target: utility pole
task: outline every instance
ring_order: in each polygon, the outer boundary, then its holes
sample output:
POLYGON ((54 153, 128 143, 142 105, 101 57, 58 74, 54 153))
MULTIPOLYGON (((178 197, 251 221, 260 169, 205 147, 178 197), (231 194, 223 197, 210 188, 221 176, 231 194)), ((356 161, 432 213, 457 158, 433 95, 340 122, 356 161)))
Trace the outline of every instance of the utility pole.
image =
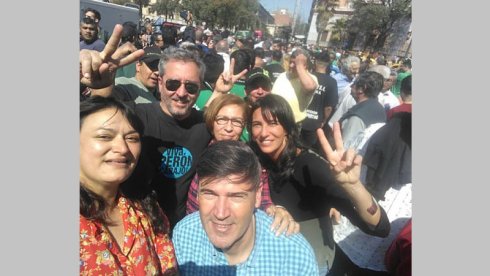
POLYGON ((293 18, 292 33, 293 37, 294 37, 296 29, 296 23, 299 11, 300 0, 296 0, 293 16, 293 18))

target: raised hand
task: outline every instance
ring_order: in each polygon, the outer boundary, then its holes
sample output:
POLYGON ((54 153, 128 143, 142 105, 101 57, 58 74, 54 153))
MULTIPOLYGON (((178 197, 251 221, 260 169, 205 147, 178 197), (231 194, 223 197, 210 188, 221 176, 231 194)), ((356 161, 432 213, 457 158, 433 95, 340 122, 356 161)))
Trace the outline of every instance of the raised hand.
POLYGON ((351 148, 346 151, 343 147, 343 142, 339 123, 337 121, 333 126, 333 133, 336 150, 334 151, 327 140, 322 129, 317 129, 317 135, 330 167, 338 182, 342 184, 357 184, 360 180, 360 173, 362 161, 362 156, 358 155, 355 150, 351 148))
POLYGON ((94 50, 81 50, 79 55, 80 69, 80 82, 90 88, 97 89, 108 87, 113 83, 116 71, 119 68, 136 61, 143 56, 144 52, 143 50, 137 50, 135 46, 128 42, 120 46, 119 44, 122 34, 122 25, 116 24, 113 32, 103 51, 99 52, 94 50))
POLYGON ((295 59, 295 64, 297 69, 305 69, 306 71, 307 67, 308 61, 306 56, 302 53, 298 54, 295 59))
POLYGON ((266 213, 270 216, 274 217, 273 222, 270 227, 273 232, 274 230, 276 237, 283 233, 287 236, 298 233, 300 230, 300 225, 293 218, 290 214, 284 207, 277 205, 273 205, 266 209, 266 213))
POLYGON ((230 64, 229 71, 225 72, 222 73, 219 77, 216 83, 215 89, 214 90, 220 93, 225 94, 229 92, 232 88, 235 82, 246 74, 248 70, 246 69, 235 75, 233 74, 234 70, 235 60, 233 57, 230 62, 230 64))

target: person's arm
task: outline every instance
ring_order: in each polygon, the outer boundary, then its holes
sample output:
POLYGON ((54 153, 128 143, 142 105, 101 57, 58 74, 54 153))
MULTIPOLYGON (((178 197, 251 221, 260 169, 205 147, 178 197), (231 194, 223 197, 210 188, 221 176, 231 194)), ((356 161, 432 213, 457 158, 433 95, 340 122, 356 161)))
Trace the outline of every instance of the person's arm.
POLYGON ((381 220, 381 209, 370 193, 366 189, 360 180, 360 175, 362 160, 362 156, 356 154, 355 149, 344 149, 339 123, 334 123, 333 132, 336 149, 337 150, 333 151, 322 130, 318 128, 317 132, 318 138, 329 164, 330 169, 333 173, 338 184, 347 195, 359 216, 362 220, 372 228, 376 228, 381 220))
POLYGON ((94 50, 81 50, 79 54, 80 70, 80 82, 84 85, 92 89, 91 95, 97 95, 106 97, 111 95, 117 69, 138 60, 144 54, 144 50, 137 50, 135 46, 128 42, 118 47, 122 34, 122 25, 116 24, 113 33, 105 46, 103 51, 99 52, 94 50))
POLYGON ((303 54, 299 54, 295 59, 295 64, 297 73, 304 91, 308 94, 313 94, 318 85, 318 83, 312 76, 308 71, 307 66, 307 57, 303 54))
POLYGON ((284 233, 288 236, 300 232, 300 224, 295 221, 291 215, 286 209, 285 207, 278 205, 273 204, 266 209, 266 213, 270 216, 275 217, 270 227, 272 231, 274 231, 276 236, 278 236, 282 233, 284 233))
POLYGON ((333 107, 331 106, 325 106, 324 109, 324 117, 320 127, 321 129, 327 122, 327 121, 331 114, 333 110, 333 107))

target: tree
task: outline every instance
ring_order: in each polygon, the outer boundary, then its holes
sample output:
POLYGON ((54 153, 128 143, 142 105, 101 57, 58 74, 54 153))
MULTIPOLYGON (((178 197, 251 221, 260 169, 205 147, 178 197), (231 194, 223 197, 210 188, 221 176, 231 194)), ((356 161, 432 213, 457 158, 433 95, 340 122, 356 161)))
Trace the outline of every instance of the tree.
POLYGON ((172 15, 176 12, 178 12, 181 8, 180 1, 178 0, 157 0, 157 2, 150 7, 150 12, 155 12, 159 15, 164 15, 166 20, 168 19, 168 15, 172 15))
POLYGON ((377 0, 379 1, 354 0, 353 5, 354 9, 354 13, 348 23, 350 31, 363 34, 367 37, 367 41, 365 43, 365 48, 371 46, 376 52, 382 49, 388 36, 394 31, 393 28, 395 22, 403 18, 411 18, 411 0, 377 0))
POLYGON ((317 4, 315 10, 316 13, 317 11, 316 25, 317 33, 322 33, 326 28, 330 19, 333 15, 333 10, 338 4, 338 0, 316 0, 317 4))
POLYGON ((332 34, 331 41, 336 41, 340 43, 340 45, 344 45, 346 39, 347 29, 347 19, 343 18, 341 18, 332 23, 329 24, 333 27, 331 27, 332 34))
POLYGON ((250 29, 256 26, 258 6, 258 0, 182 0, 182 5, 183 9, 190 10, 197 21, 204 21, 212 28, 218 26, 228 28, 236 26, 241 29, 250 29))
POLYGON ((113 0, 110 2, 116 4, 120 5, 123 5, 129 1, 126 0, 113 0))
POLYGON ((139 15, 141 20, 142 16, 142 9, 143 7, 147 7, 149 5, 149 1, 151 0, 134 0, 135 3, 139 5, 139 15))

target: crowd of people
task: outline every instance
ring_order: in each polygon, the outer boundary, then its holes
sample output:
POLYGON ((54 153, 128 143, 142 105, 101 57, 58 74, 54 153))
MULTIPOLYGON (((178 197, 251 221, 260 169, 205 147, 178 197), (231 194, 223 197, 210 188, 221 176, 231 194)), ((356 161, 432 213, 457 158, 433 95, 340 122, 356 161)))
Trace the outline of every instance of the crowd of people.
POLYGON ((401 193, 411 196, 411 59, 389 60, 378 52, 374 55, 330 48, 306 47, 296 43, 286 44, 281 39, 236 37, 228 31, 209 30, 204 26, 154 26, 150 23, 141 28, 131 22, 116 25, 110 37, 101 38, 98 22, 102 19, 96 10, 87 9, 80 25, 80 274, 171 275, 411 275, 411 202, 402 206, 405 212, 393 212, 389 203, 401 193), (362 263, 354 254, 360 252, 375 255, 372 262, 362 263), (381 246, 360 246, 359 239, 383 241, 381 246))

